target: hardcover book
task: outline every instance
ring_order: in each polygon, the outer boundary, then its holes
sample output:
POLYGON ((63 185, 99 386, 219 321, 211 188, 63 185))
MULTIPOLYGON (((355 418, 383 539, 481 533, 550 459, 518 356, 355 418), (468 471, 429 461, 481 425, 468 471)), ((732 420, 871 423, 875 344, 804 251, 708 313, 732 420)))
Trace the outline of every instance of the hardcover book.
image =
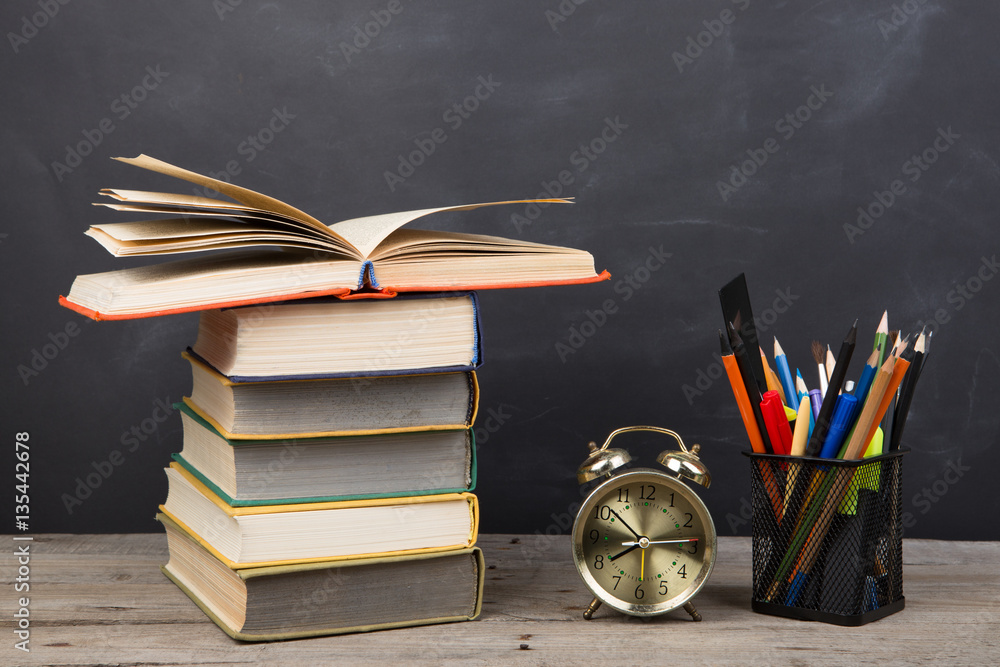
POLYGON ((228 504, 234 507, 357 499, 375 497, 396 497, 472 491, 477 477, 473 429, 407 432, 379 435, 260 440, 228 440, 184 403, 176 403, 183 425, 183 450, 173 458, 228 504))
POLYGON ((181 526, 215 556, 232 569, 272 565, 452 550, 473 546, 478 532, 478 503, 475 495, 469 493, 247 507, 231 507, 175 461, 165 470, 168 478, 168 496, 160 510, 181 526))
POLYGON ((481 550, 473 547, 444 552, 291 565, 274 565, 234 570, 216 558, 182 527, 162 513, 156 516, 166 529, 170 559, 161 570, 223 630, 233 638, 244 641, 271 641, 476 619, 481 609, 485 569, 481 550))
POLYGON ((192 366, 192 394, 183 402, 227 439, 284 439, 308 437, 369 434, 429 430, 462 430, 470 427, 475 418, 479 394, 474 372, 444 373, 323 379, 282 379, 270 381, 236 382, 226 377, 190 353, 183 353, 192 366))
POLYGON ((355 218, 328 225, 277 199, 142 155, 116 160, 204 186, 232 198, 235 203, 199 196, 115 189, 100 191, 116 202, 101 204, 125 212, 171 216, 164 219, 94 225, 86 232, 115 256, 158 255, 215 250, 228 251, 194 258, 77 277, 62 304, 95 319, 123 319, 326 295, 345 296, 355 292, 393 296, 397 293, 587 283, 609 278, 608 273, 596 274, 592 254, 581 250, 473 234, 403 229, 410 221, 432 214, 533 201, 552 203, 570 203, 565 199, 511 201, 441 207, 355 218))
POLYGON ((475 293, 412 294, 391 299, 345 301, 329 298, 202 311, 197 339, 192 348, 194 353, 233 382, 321 377, 341 377, 471 370, 481 364, 481 348, 478 318, 478 303, 475 293))

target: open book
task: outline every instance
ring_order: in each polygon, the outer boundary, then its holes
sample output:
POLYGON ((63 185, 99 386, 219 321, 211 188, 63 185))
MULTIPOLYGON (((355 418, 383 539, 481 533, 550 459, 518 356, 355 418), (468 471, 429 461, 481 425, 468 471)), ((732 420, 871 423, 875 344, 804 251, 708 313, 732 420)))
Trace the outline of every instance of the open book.
POLYGON ((172 216, 163 219, 94 225, 86 232, 117 257, 225 250, 188 259, 77 277, 61 304, 96 319, 124 319, 323 295, 392 297, 398 292, 473 289, 585 283, 609 278, 607 272, 596 274, 592 254, 581 250, 481 235, 402 229, 408 222, 433 213, 528 202, 569 203, 566 199, 524 200, 453 206, 384 214, 342 221, 328 226, 309 215, 274 198, 144 156, 114 159, 216 190, 239 203, 197 196, 106 188, 100 192, 116 201, 99 204, 119 211, 172 216))

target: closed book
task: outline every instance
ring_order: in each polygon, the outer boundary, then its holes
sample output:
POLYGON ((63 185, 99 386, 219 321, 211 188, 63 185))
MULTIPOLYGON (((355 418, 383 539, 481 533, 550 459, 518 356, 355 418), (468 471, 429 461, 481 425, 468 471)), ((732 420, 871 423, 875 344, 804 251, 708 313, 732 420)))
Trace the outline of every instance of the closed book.
POLYGON ((444 552, 291 565, 271 565, 235 570, 216 558, 181 526, 162 513, 156 517, 166 527, 170 560, 161 570, 191 598, 220 628, 235 639, 246 641, 271 641, 476 619, 480 613, 485 569, 481 551, 474 547, 444 552))
POLYGON ((305 300, 236 308, 206 310, 201 313, 198 336, 191 352, 234 382, 292 379, 368 376, 473 370, 481 364, 478 304, 475 293, 438 293, 400 296, 396 298, 346 301, 330 298, 305 300))
POLYGON ((469 428, 474 421, 478 402, 478 388, 474 372, 441 373, 321 379, 292 379, 246 382, 235 382, 188 352, 183 355, 191 363, 193 384, 191 396, 183 401, 196 413, 228 439, 271 439, 402 432, 428 430, 456 430, 469 428))
POLYGON ((396 497, 470 491, 474 489, 476 478, 475 443, 473 429, 409 432, 375 435, 262 440, 227 439, 185 403, 173 405, 180 412, 183 426, 183 450, 173 458, 227 503, 233 507, 358 499, 374 497, 396 497))
POLYGON ((393 296, 398 293, 587 283, 610 278, 607 272, 596 274, 592 255, 586 251, 491 236, 401 228, 427 215, 466 211, 499 204, 570 203, 567 199, 522 200, 439 207, 354 218, 328 225, 277 199, 143 155, 135 158, 116 158, 122 162, 194 183, 222 194, 234 201, 171 193, 110 189, 100 191, 113 200, 101 204, 122 212, 170 216, 162 219, 93 225, 86 233, 115 256, 168 256, 178 253, 197 253, 194 258, 77 277, 61 304, 95 319, 124 319, 327 295, 346 297, 393 296))
POLYGON ((468 493, 246 507, 232 507, 175 461, 167 469, 168 497, 160 509, 183 527, 219 559, 234 569, 257 566, 439 551, 473 546, 478 532, 478 503, 475 495, 468 493))

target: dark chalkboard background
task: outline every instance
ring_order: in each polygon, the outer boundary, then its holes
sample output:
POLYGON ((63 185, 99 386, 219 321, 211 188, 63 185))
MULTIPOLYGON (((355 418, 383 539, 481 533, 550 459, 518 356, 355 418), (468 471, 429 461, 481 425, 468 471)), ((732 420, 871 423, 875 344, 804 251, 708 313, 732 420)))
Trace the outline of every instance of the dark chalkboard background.
MULTIPOLYGON (((218 1, 214 2, 6 2, 0 10, 3 134, 0 267, 3 283, 3 489, 13 487, 15 432, 30 432, 30 532, 157 531, 153 513, 166 494, 163 467, 182 444, 178 416, 156 425, 157 401, 173 402, 190 390, 190 372, 178 353, 194 339, 197 315, 96 324, 56 305, 76 275, 135 265, 142 260, 116 260, 82 234, 89 224, 130 219, 90 205, 101 187, 173 190, 179 184, 108 159, 146 153, 205 174, 233 167, 233 181, 287 201, 328 222, 372 213, 536 195, 563 173, 577 205, 534 211, 514 207, 427 219, 425 225, 588 248, 614 278, 595 285, 481 293, 487 362, 481 371, 480 488, 483 532, 555 532, 569 525, 567 510, 580 498, 574 476, 589 441, 630 423, 670 426, 701 445, 715 482, 705 496, 721 534, 749 534, 747 443, 729 386, 719 376, 716 329, 722 325, 716 290, 745 271, 768 348, 774 334, 811 384, 816 380, 808 345, 813 338, 836 345, 857 317, 865 347, 885 307, 892 327, 911 332, 932 321, 933 349, 912 408, 902 507, 908 536, 998 540, 996 474, 1000 467, 1000 381, 996 211, 1000 209, 997 72, 1000 11, 993 3, 879 2, 556 2, 218 1), (447 139, 401 182, 385 176, 440 127, 447 139), (155 431, 129 452, 126 432, 144 424, 155 431), (876 216, 856 228, 861 206, 876 216), (905 164, 916 154, 934 163, 905 164)), ((666 443, 637 437, 622 443, 649 464, 666 443)), ((6 492, 2 532, 15 531, 12 493, 6 492)))

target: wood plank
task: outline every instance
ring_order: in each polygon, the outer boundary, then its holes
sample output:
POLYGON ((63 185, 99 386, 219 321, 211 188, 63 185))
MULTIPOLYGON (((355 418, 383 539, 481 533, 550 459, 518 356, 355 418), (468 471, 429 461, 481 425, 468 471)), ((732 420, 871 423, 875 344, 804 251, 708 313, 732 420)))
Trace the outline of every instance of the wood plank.
MULTIPOLYGON (((917 664, 947 661, 961 663, 983 662, 999 653, 1000 543, 911 540, 904 541, 904 611, 860 628, 846 628, 755 614, 750 609, 750 539, 720 537, 716 570, 695 603, 705 620, 695 624, 683 613, 646 621, 617 614, 603 607, 589 623, 580 614, 591 599, 572 566, 568 537, 483 535, 480 540, 488 565, 484 610, 479 621, 268 644, 244 644, 230 639, 158 571, 166 556, 166 538, 160 534, 134 535, 43 535, 32 543, 31 578, 31 654, 13 649, 11 613, 3 615, 7 645, 0 649, 0 664, 47 665, 129 664, 134 665, 210 665, 363 663, 514 665, 580 663, 611 660, 631 664, 664 664, 664 660, 732 664, 902 662, 917 664)), ((13 608, 15 568, 5 565, 2 575, 8 610, 13 608)))

